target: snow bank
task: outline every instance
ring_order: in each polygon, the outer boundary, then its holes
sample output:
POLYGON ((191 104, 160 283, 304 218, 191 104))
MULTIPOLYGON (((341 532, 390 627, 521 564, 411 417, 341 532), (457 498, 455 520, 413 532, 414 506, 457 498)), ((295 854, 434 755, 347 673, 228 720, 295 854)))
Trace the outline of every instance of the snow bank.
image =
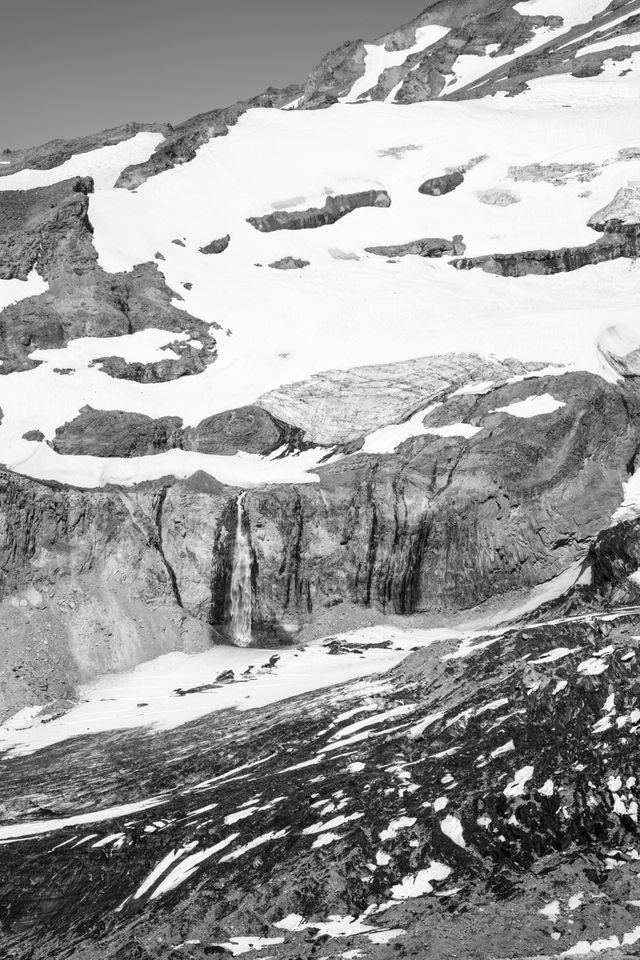
POLYGON ((74 155, 70 159, 55 167, 44 170, 25 169, 0 178, 0 191, 29 189, 51 185, 75 176, 92 176, 96 189, 105 189, 113 187, 121 172, 129 165, 145 162, 164 138, 161 133, 141 132, 117 144, 74 155))

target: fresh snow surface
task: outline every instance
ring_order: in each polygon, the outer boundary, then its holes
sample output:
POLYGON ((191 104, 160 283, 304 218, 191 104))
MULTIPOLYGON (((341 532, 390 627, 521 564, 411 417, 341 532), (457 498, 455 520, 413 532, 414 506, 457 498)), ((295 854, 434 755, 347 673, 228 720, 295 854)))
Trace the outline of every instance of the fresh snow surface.
POLYGON ((146 161, 164 138, 159 132, 141 132, 117 144, 98 148, 88 152, 74 155, 68 160, 56 167, 44 170, 25 169, 0 178, 0 191, 13 190, 23 190, 46 186, 77 176, 90 176, 94 179, 95 189, 107 189, 113 187, 120 173, 128 166, 146 161))
POLYGON ((220 359, 205 374, 168 386, 207 399, 202 416, 254 399, 264 391, 324 370, 466 349, 503 356, 506 350, 523 360, 547 360, 600 370, 594 344, 604 321, 633 323, 630 300, 638 282, 634 264, 623 261, 550 277, 499 278, 479 271, 455 272, 447 262, 408 257, 393 265, 361 253, 365 245, 401 242, 424 235, 426 215, 432 235, 464 234, 468 255, 593 242, 596 234, 585 225, 592 212, 609 202, 624 179, 640 178, 640 161, 608 165, 590 185, 591 197, 581 197, 583 184, 569 184, 560 191, 548 183, 519 183, 522 203, 506 208, 488 207, 475 201, 476 191, 504 184, 508 165, 561 160, 568 151, 585 163, 599 150, 583 145, 585 125, 597 129, 593 139, 606 143, 609 155, 629 145, 628 104, 598 97, 597 77, 575 81, 587 84, 588 101, 569 111, 563 108, 562 86, 548 97, 525 94, 517 98, 406 105, 400 110, 390 104, 337 105, 324 111, 249 110, 228 135, 203 145, 194 160, 153 178, 135 191, 99 191, 89 200, 100 262, 108 270, 130 269, 161 250, 167 259, 159 265, 171 287, 180 291, 183 280, 195 283, 181 304, 187 312, 231 327, 232 337, 219 337, 220 359), (245 217, 266 212, 281 198, 326 196, 328 183, 336 194, 379 184, 391 193, 390 209, 360 209, 329 227, 262 234, 243 222, 245 217), (468 172, 464 185, 442 198, 416 198, 416 186, 426 178, 483 153, 489 157, 468 172), (290 254, 311 260, 310 268, 289 274, 253 267, 290 254), (202 257, 197 247, 226 232, 232 233, 232 245, 220 257, 202 257), (381 150, 411 141, 424 148, 398 160, 378 155, 381 150), (359 253, 361 261, 334 260, 329 249, 359 253), (250 160, 259 151, 263 175, 256 181, 250 160), (169 243, 174 236, 187 236, 185 249, 169 243), (339 154, 325 146, 336 141, 344 145, 339 154))
POLYGON ((449 814, 440 823, 440 827, 443 833, 447 836, 457 845, 463 848, 467 848, 463 833, 462 825, 459 819, 454 816, 449 814))
MULTIPOLYGON (((426 235, 464 234, 468 255, 591 243, 596 234, 585 225, 590 215, 610 201, 623 181, 640 179, 640 161, 609 162, 584 192, 584 184, 518 183, 521 203, 501 208, 478 203, 477 191, 508 186, 508 166, 539 162, 598 162, 615 157, 619 149, 635 145, 627 118, 637 98, 637 77, 618 77, 618 71, 591 78, 555 77, 533 81, 520 97, 394 106, 389 103, 338 104, 324 111, 250 110, 229 133, 200 147, 194 160, 152 178, 134 192, 110 189, 119 169, 151 152, 160 135, 145 134, 69 161, 75 172, 97 175, 96 193, 90 197, 90 213, 100 264, 108 271, 130 270, 161 251, 167 260, 158 262, 169 286, 185 298, 175 304, 207 322, 219 321, 217 361, 202 374, 159 385, 111 379, 89 364, 90 357, 158 350, 177 336, 152 330, 126 338, 77 341, 62 351, 38 351, 39 368, 0 378, 0 460, 20 472, 89 486, 107 482, 130 483, 175 471, 180 477, 203 468, 223 482, 238 484, 311 480, 318 454, 275 463, 246 457, 201 459, 177 452, 109 464, 101 458, 61 458, 44 445, 21 440, 24 431, 41 429, 47 439, 84 406, 182 417, 187 426, 222 411, 254 402, 262 393, 323 371, 459 351, 548 362, 614 377, 596 349, 602 331, 617 324, 636 327, 640 264, 623 260, 549 277, 500 278, 477 270, 458 272, 443 260, 405 257, 393 265, 363 251, 365 246, 403 242, 426 235), (364 208, 324 228, 262 234, 245 222, 246 217, 372 186, 388 189, 393 202, 389 209, 364 208), (417 186, 425 179, 484 155, 456 191, 439 198, 417 196, 417 186), (311 260, 305 271, 281 272, 258 266, 290 254, 311 260), (228 232, 233 238, 228 250, 215 257, 201 255, 197 248, 228 232), (390 156, 383 153, 409 144, 419 148, 390 156), (254 156, 261 156, 261 177, 255 178, 254 156), (592 146, 584 144, 584 129, 593 130, 592 146), (74 372, 62 378, 53 368, 70 367, 74 372), (361 259, 335 259, 335 250, 361 259), (175 237, 186 237, 184 248, 171 243, 175 237)), ((41 177, 70 175, 65 164, 53 171, 35 172, 41 177)), ((17 186, 16 174, 0 182, 6 189, 17 186)))
POLYGON ((154 455, 126 458, 107 458, 83 455, 59 455, 44 442, 22 442, 29 449, 22 455, 7 458, 6 465, 18 472, 39 479, 50 479, 80 487, 98 487, 110 484, 128 486, 170 475, 179 478, 185 478, 199 471, 204 471, 224 484, 245 488, 258 485, 288 483, 300 484, 319 481, 317 475, 311 472, 326 454, 326 449, 316 448, 281 458, 267 457, 239 452, 233 456, 219 456, 175 449, 154 455))
POLYGON ((46 281, 33 269, 25 281, 17 279, 0 280, 0 311, 12 304, 21 301, 28 297, 38 295, 47 291, 48 285, 46 281))
POLYGON ((383 44, 366 44, 365 71, 362 77, 356 80, 347 96, 342 98, 342 102, 355 102, 362 95, 377 85, 381 75, 386 69, 404 64, 408 57, 424 50, 441 39, 449 32, 449 28, 436 25, 428 25, 416 29, 415 42, 411 47, 397 51, 388 51, 383 44))
POLYGON ((230 941, 212 945, 222 947, 230 952, 234 956, 239 956, 252 951, 261 951, 264 949, 284 943, 284 938, 276 937, 271 938, 250 936, 238 936, 231 938, 230 941))
POLYGON ((623 502, 613 516, 612 521, 613 524, 636 518, 640 515, 640 470, 637 470, 624 485, 624 497, 623 502))
POLYGON ((526 766, 515 772, 514 779, 503 791, 504 795, 508 797, 521 796, 524 792, 528 781, 532 778, 534 771, 533 766, 526 766))
POLYGON ((531 396, 524 400, 515 402, 507 406, 501 407, 491 412, 503 412, 518 418, 529 418, 552 413, 567 405, 563 402, 557 400, 547 393, 536 396, 531 396))
POLYGON ((469 439, 477 434, 483 428, 474 426, 467 423, 459 422, 439 427, 427 428, 425 432, 432 435, 443 437, 461 437, 469 439))
MULTIPOLYGON (((399 663, 412 648, 446 640, 458 641, 466 635, 454 630, 403 630, 390 627, 377 627, 343 635, 350 641, 360 636, 362 643, 391 642, 391 649, 370 649, 335 657, 318 640, 300 649, 278 649, 279 661, 274 669, 260 669, 272 651, 219 645, 199 654, 171 653, 118 674, 105 676, 81 687, 80 703, 64 715, 45 724, 34 725, 34 709, 28 707, 0 727, 0 751, 10 749, 21 755, 75 736, 109 730, 151 726, 155 729, 170 729, 214 711, 230 708, 249 710, 335 684, 341 684, 382 673, 399 663), (238 681, 181 696, 175 694, 176 689, 187 690, 214 682, 219 674, 231 668, 238 681), (255 674, 248 678, 240 676, 252 665, 255 674), (148 704, 140 709, 139 702, 148 704)), ((344 703, 351 691, 341 687, 341 698, 344 703)), ((352 691, 363 693, 360 685, 352 684, 352 691)), ((377 715, 371 722, 380 723, 386 717, 377 715)), ((344 741, 338 740, 335 745, 339 748, 344 741)))
POLYGON ((391 888, 391 894, 394 900, 402 900, 422 896, 433 891, 432 881, 438 881, 446 879, 452 872, 451 868, 441 862, 433 861, 429 867, 420 871, 416 874, 407 876, 398 884, 391 888))
POLYGON ((362 448, 363 452, 373 454, 393 453, 399 445, 408 439, 428 433, 423 423, 423 421, 427 414, 440 405, 434 404, 416 413, 403 423, 385 426, 373 432, 366 437, 362 448))
MULTIPOLYGON (((95 487, 110 483, 128 485, 168 475, 186 477, 201 470, 230 485, 244 487, 268 483, 306 483, 318 480, 312 471, 327 454, 326 448, 315 448, 281 458, 279 450, 269 458, 240 452, 234 456, 216 456, 178 449, 144 457, 108 458, 57 454, 46 442, 25 441, 21 436, 30 429, 40 429, 47 440, 53 439, 57 427, 75 418, 86 403, 97 409, 135 411, 151 416, 173 415, 182 416, 186 424, 201 419, 198 410, 189 405, 188 397, 175 397, 175 390, 167 389, 182 382, 149 385, 109 377, 90 363, 93 359, 110 355, 121 356, 129 362, 150 362, 176 355, 160 348, 176 340, 187 340, 186 335, 151 329, 127 336, 104 338, 84 338, 72 341, 64 349, 36 350, 31 356, 41 364, 32 370, 0 377, 0 407, 4 414, 0 429, 0 448, 3 462, 10 468, 34 478, 55 480, 84 487, 95 487), (62 377, 54 371, 59 368, 73 371, 62 377)), ((36 279, 30 283, 36 293, 36 279)))
POLYGON ((484 395, 492 391, 495 385, 494 381, 481 381, 483 382, 468 384, 458 389, 451 394, 452 397, 458 396, 475 395, 484 395))

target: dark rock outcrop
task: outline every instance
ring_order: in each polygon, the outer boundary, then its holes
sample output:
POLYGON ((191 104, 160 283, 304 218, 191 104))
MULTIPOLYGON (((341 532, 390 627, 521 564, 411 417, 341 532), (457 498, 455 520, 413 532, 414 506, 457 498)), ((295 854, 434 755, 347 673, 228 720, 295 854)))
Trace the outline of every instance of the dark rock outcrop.
POLYGON ((532 274, 545 275, 574 271, 588 265, 593 265, 622 258, 632 258, 638 256, 640 233, 639 227, 624 227, 619 231, 606 233, 603 238, 589 245, 578 247, 567 247, 556 250, 548 250, 542 249, 505 254, 499 253, 451 261, 453 266, 461 270, 480 268, 485 272, 496 274, 506 277, 519 277, 532 274))
MULTIPOLYGON (((278 420, 258 406, 242 407, 212 415, 195 426, 184 428, 180 417, 167 417, 153 418, 139 413, 111 410, 97 410, 85 405, 75 419, 57 428, 51 447, 61 454, 107 457, 134 457, 154 454, 177 448, 213 455, 232 456, 239 452, 267 455, 282 447, 301 450, 306 446, 301 430, 278 420)), ((36 440, 45 439, 40 431, 32 431, 23 439, 36 440)))
POLYGON ((587 224, 602 235, 596 242, 585 246, 566 247, 555 250, 542 249, 505 254, 498 253, 452 261, 452 265, 463 270, 479 267, 486 272, 509 277, 517 277, 532 274, 545 275, 572 271, 583 267, 622 258, 634 258, 640 254, 640 189, 633 184, 618 191, 613 201, 590 218, 587 224))
POLYGON ((206 255, 213 254, 220 254, 226 250, 229 245, 231 238, 229 234, 217 239, 204 246, 199 248, 199 252, 206 255))
POLYGON ((98 358, 93 361, 91 365, 99 366, 103 372, 114 378, 136 381, 140 383, 155 383, 168 382, 186 376, 196 375, 204 372, 209 364, 213 363, 217 356, 214 339, 208 335, 207 343, 198 348, 185 341, 176 341, 163 348, 179 356, 150 362, 133 362, 117 356, 98 358))
POLYGON ((131 122, 98 133, 65 140, 57 139, 39 146, 23 149, 11 149, 3 152, 3 158, 9 163, 0 166, 0 176, 9 176, 23 169, 48 170, 59 166, 75 155, 85 153, 102 147, 114 145, 129 139, 141 132, 159 132, 166 136, 170 135, 172 129, 169 124, 141 123, 131 122))
POLYGON ((231 456, 240 451, 262 455, 267 455, 283 446, 299 448, 304 446, 301 431, 276 419, 258 405, 252 405, 223 412, 207 418, 194 427, 185 429, 183 444, 185 449, 206 453, 231 456))
POLYGON ((49 186, 25 190, 0 191, 0 278, 25 280, 37 262, 40 275, 48 279, 58 266, 57 261, 65 250, 90 238, 92 230, 88 217, 88 206, 87 195, 93 192, 93 180, 89 177, 83 178, 78 177, 49 186))
POLYGON ((369 190, 351 194, 328 196, 323 207, 294 211, 277 211, 258 217, 252 217, 247 220, 257 231, 266 232, 315 228, 334 223, 354 210, 365 207, 389 207, 392 201, 385 190, 369 190))
MULTIPOLYGON (((587 944, 612 946, 611 956, 632 958, 638 908, 627 902, 637 888, 635 813, 640 796, 636 775, 638 612, 615 611, 617 615, 521 625, 498 636, 486 634, 461 658, 456 643, 443 642, 415 652, 380 683, 342 683, 255 710, 215 711, 178 729, 153 732, 114 731, 71 739, 35 756, 3 758, 3 802, 7 820, 21 841, 3 844, 3 945, 10 958, 93 960, 165 960, 168 945, 191 939, 180 952, 195 960, 236 954, 240 935, 263 946, 273 960, 309 960, 357 950, 366 960, 386 960, 393 955, 421 958, 528 958, 586 954, 587 944), (78 828, 76 816, 111 809, 111 820, 78 828), (444 866, 427 887, 410 884, 435 862, 444 866), (28 830, 34 820, 51 820, 47 834, 29 836, 28 830), (580 669, 587 660, 601 664, 592 675, 580 669), (116 809, 123 803, 139 805, 135 815, 116 809), (228 849, 218 857, 207 855, 222 841, 228 849), (353 716, 366 726, 353 737, 353 716), (329 844, 320 839, 338 822, 329 844), (177 871, 162 891, 169 869, 177 871), (144 810, 151 796, 158 805, 144 810)), ((175 690, 179 699, 237 682, 248 691, 255 676, 278 683, 279 666, 258 653, 247 677, 212 671, 194 688, 175 690)), ((343 653, 341 641, 329 642, 318 653, 343 653)))
MULTIPOLYGON (((634 466, 639 444, 640 398, 632 383, 610 384, 592 375, 578 373, 505 384, 482 396, 457 395, 429 416, 428 427, 462 420, 481 429, 470 439, 421 435, 405 441, 392 455, 353 454, 316 470, 320 483, 264 487, 247 491, 244 508, 253 561, 253 634, 261 642, 289 642, 296 632, 323 613, 343 604, 396 615, 458 611, 549 580, 586 555, 591 541, 608 523, 623 498, 623 486, 634 466), (548 393, 566 406, 526 420, 497 410, 520 400, 548 393)), ((0 487, 0 623, 12 625, 1 641, 5 664, 32 655, 23 635, 49 637, 46 653, 30 661, 28 689, 34 691, 44 676, 78 676, 50 666, 57 656, 62 664, 81 663, 87 676, 124 659, 152 657, 160 641, 166 650, 181 645, 184 636, 225 635, 229 623, 228 590, 237 518, 237 492, 200 473, 184 481, 145 484, 129 490, 75 490, 5 474, 0 487), (147 646, 139 630, 157 630, 156 611, 171 610, 173 627, 147 646), (16 606, 13 600, 33 589, 45 598, 44 607, 16 606), (146 607, 141 627, 131 628, 137 596, 146 607), (110 571, 118 571, 107 599, 102 592, 110 571), (107 622, 112 654, 102 650, 107 622)), ((178 436, 178 421, 163 420, 163 441, 209 452, 267 452, 300 436, 254 407, 215 416, 178 436)), ((133 436, 140 452, 160 443, 159 424, 142 417, 85 410, 76 423, 58 433, 55 443, 69 452, 94 452, 101 437, 104 452, 122 452, 133 436)), ((23 682, 12 681, 5 672, 4 704, 28 703, 23 682)), ((37 703, 47 695, 31 693, 37 703)))
POLYGON ((448 256, 460 256, 466 251, 461 235, 455 235, 452 240, 448 240, 440 238, 424 238, 402 244, 386 246, 377 246, 364 248, 366 252, 380 256, 389 257, 398 257, 413 255, 425 258, 448 256))
POLYGON ((271 269, 283 270, 291 270, 304 268, 310 265, 310 261, 302 259, 295 258, 292 256, 287 256, 268 265, 271 269))
MULTIPOLYGON (((204 352, 197 362, 211 362, 215 357, 215 342, 208 324, 175 307, 172 302, 180 296, 168 288, 155 263, 138 264, 129 272, 108 274, 99 266, 92 238, 93 231, 88 215, 88 195, 94 187, 90 178, 74 178, 51 186, 22 191, 0 191, 0 272, 5 280, 14 277, 25 279, 34 266, 48 284, 48 291, 12 304, 0 313, 0 375, 28 369, 37 365, 28 355, 36 349, 64 347, 70 339, 85 336, 107 337, 128 334, 152 327, 179 333, 186 332, 203 344, 204 352)), ((177 368, 184 370, 189 364, 188 357, 177 368)))
POLYGON ((464 182, 464 176, 462 172, 458 171, 453 171, 443 175, 427 179, 418 187, 419 193, 430 196, 439 196, 444 195, 453 191, 464 182))
POLYGON ((181 445, 182 431, 182 420, 177 417, 164 417, 156 419, 137 413, 118 411, 104 411, 85 406, 74 420, 58 428, 51 445, 59 454, 90 455, 104 457, 133 457, 150 455, 181 445))

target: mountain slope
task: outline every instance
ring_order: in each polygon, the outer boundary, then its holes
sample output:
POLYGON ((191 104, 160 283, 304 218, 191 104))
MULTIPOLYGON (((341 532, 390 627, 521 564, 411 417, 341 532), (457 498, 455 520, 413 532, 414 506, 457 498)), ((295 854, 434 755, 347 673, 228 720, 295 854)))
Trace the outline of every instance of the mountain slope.
POLYGON ((278 957, 549 957, 638 949, 635 755, 640 486, 639 285, 640 149, 635 127, 640 77, 640 3, 599 0, 437 0, 410 23, 371 43, 350 42, 329 54, 304 82, 176 125, 131 124, 91 137, 3 155, 0 173, 0 763, 4 785, 0 831, 0 943, 9 958, 148 958, 245 954, 278 957))

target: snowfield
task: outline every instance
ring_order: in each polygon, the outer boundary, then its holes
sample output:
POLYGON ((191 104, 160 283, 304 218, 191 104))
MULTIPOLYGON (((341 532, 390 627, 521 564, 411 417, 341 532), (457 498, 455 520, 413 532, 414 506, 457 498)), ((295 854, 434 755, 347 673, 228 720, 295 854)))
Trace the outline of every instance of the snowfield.
MULTIPOLYGON (((183 477, 201 469, 229 484, 314 481, 315 453, 276 462, 247 456, 215 457, 177 451, 124 461, 58 456, 45 444, 21 439, 26 430, 41 430, 47 441, 87 403, 97 409, 181 416, 188 427, 217 412, 252 403, 265 392, 320 372, 457 351, 551 363, 614 377, 597 350, 598 339, 611 327, 636 327, 640 266, 627 259, 554 276, 505 279, 476 270, 456 272, 448 261, 406 256, 392 262, 364 252, 365 247, 462 234, 470 255, 587 244, 597 239, 586 221, 626 183, 640 179, 640 159, 620 160, 618 151, 637 145, 627 119, 637 94, 638 71, 609 61, 603 76, 578 79, 566 76, 541 79, 520 97, 397 106, 391 103, 342 103, 320 111, 251 109, 228 134, 201 146, 194 160, 152 178, 133 192, 112 187, 121 168, 148 156, 162 137, 142 133, 121 144, 78 156, 51 171, 23 171, 0 181, 0 189, 42 185, 73 174, 90 174, 97 180, 89 211, 100 263, 106 271, 126 271, 163 253, 158 265, 169 286, 183 297, 174 305, 223 329, 215 332, 219 357, 203 374, 154 385, 114 379, 88 364, 98 356, 113 355, 142 360, 159 359, 176 335, 151 330, 125 337, 74 341, 63 350, 36 352, 37 369, 0 378, 0 460, 21 473, 85 486, 137 482, 170 473, 183 477), (391 196, 390 208, 360 208, 331 225, 313 229, 259 233, 245 219, 280 209, 306 209, 331 195, 383 188, 391 196), (555 163, 596 164, 595 176, 586 183, 575 177, 558 186, 546 180, 512 180, 509 167, 555 163), (422 181, 454 168, 466 168, 464 183, 444 197, 418 195, 422 181), (311 261, 304 270, 274 271, 266 265, 289 255, 311 261), (518 202, 503 206, 480 202, 486 191, 511 190, 518 202), (229 232, 230 246, 220 255, 202 255, 198 248, 229 232), (55 368, 71 369, 63 381, 55 368)), ((417 418, 366 441, 368 451, 391 451, 405 437, 424 432, 417 418)), ((35 275, 27 285, 5 280, 6 298, 28 295, 43 289, 35 275)), ((441 435, 469 435, 468 424, 439 428, 441 435)))
POLYGON ((141 132, 117 144, 74 155, 68 160, 56 167, 42 170, 25 169, 0 178, 0 191, 30 189, 47 186, 75 176, 91 176, 94 180, 96 189, 106 189, 113 186, 122 170, 129 165, 143 162, 149 157, 164 138, 162 134, 153 132, 141 132))

